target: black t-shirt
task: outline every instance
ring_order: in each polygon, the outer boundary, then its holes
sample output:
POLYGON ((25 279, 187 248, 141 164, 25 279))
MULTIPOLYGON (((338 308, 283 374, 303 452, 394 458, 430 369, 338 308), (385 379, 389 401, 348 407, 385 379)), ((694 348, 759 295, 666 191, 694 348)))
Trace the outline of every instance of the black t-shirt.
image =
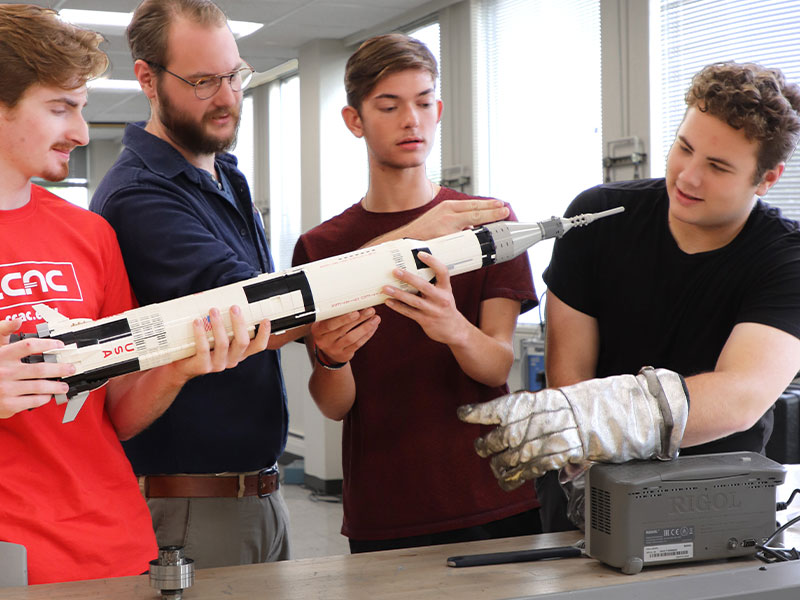
MULTIPOLYGON (((687 376, 713 370, 723 347, 736 323, 751 322, 772 326, 800 338, 800 235, 797 222, 782 218, 778 210, 758 201, 740 234, 725 247, 709 252, 686 254, 678 246, 668 228, 668 196, 663 178, 601 185, 581 193, 570 206, 566 216, 624 206, 625 212, 572 231, 556 242, 551 263, 543 277, 550 290, 568 305, 598 320, 600 345, 596 377, 638 372, 645 364, 670 369, 687 376)), ((690 449, 685 454, 742 450, 762 452, 772 430, 772 411, 768 411, 750 430, 690 449)), ((720 410, 724 410, 725 398, 720 397, 720 410)))

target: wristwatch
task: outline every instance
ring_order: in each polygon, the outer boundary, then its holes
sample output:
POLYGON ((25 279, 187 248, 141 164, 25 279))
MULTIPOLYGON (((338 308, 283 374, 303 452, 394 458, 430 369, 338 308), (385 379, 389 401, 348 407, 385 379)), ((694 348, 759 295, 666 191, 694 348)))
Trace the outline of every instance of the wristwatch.
POLYGON ((346 365, 348 361, 336 363, 330 363, 325 361, 322 356, 322 352, 315 346, 314 351, 316 362, 326 369, 334 371, 342 368, 346 365))

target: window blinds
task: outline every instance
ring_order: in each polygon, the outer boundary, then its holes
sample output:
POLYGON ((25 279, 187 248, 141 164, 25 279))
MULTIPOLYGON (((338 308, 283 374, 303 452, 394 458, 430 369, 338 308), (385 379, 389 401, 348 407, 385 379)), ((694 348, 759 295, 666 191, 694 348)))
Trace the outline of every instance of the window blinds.
MULTIPOLYGON (((662 111, 659 124, 662 143, 661 151, 666 155, 685 111, 684 96, 693 75, 707 64, 729 60, 740 62, 756 62, 765 66, 781 68, 788 81, 800 83, 800 0, 655 0, 651 5, 658 20, 656 30, 659 34, 656 47, 661 72, 652 74, 660 79, 662 111)), ((770 204, 780 207, 785 216, 800 220, 800 153, 796 152, 789 162, 781 179, 768 193, 765 198, 770 204)))

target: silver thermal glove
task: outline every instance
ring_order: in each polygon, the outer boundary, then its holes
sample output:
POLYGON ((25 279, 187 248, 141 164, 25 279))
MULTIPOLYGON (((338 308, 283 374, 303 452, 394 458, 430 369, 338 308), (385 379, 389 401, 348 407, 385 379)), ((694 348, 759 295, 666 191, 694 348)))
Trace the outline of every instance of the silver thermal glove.
POLYGON ((636 375, 622 375, 590 380, 566 387, 532 392, 516 392, 485 403, 458 407, 458 416, 464 422, 499 426, 475 442, 476 452, 483 457, 491 456, 491 467, 502 488, 510 490, 549 471, 566 467, 578 474, 589 461, 618 463, 634 459, 671 459, 677 457, 688 414, 688 394, 682 377, 673 371, 645 367, 636 375))

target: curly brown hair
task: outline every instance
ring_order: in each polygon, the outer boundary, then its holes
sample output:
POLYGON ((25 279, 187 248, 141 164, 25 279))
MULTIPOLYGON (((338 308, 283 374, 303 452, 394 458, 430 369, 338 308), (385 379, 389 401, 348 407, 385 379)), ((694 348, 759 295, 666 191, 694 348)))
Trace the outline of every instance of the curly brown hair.
POLYGON ((438 76, 438 69, 435 57, 421 41, 403 34, 393 33, 371 38, 362 43, 358 49, 347 61, 344 79, 348 105, 359 111, 364 99, 385 76, 410 69, 426 70, 435 81, 438 76))
POLYGON ((221 9, 209 0, 143 0, 135 10, 131 21, 127 29, 127 37, 133 60, 143 60, 151 64, 166 66, 168 62, 168 39, 169 27, 175 18, 182 17, 192 22, 203 25, 226 26, 227 18, 221 9))
POLYGON ((80 87, 88 80, 102 75, 108 67, 109 61, 107 55, 98 47, 104 40, 100 34, 73 26, 59 19, 57 13, 53 10, 31 5, 0 4, 0 102, 12 109, 31 85, 38 84, 70 90, 80 87))
POLYGON ((766 171, 789 159, 800 139, 800 87, 793 83, 787 83, 780 69, 770 69, 754 63, 721 62, 709 65, 696 74, 686 95, 687 106, 706 112, 720 119, 735 129, 743 131, 747 139, 757 141, 759 145, 754 183, 759 183, 766 171))

